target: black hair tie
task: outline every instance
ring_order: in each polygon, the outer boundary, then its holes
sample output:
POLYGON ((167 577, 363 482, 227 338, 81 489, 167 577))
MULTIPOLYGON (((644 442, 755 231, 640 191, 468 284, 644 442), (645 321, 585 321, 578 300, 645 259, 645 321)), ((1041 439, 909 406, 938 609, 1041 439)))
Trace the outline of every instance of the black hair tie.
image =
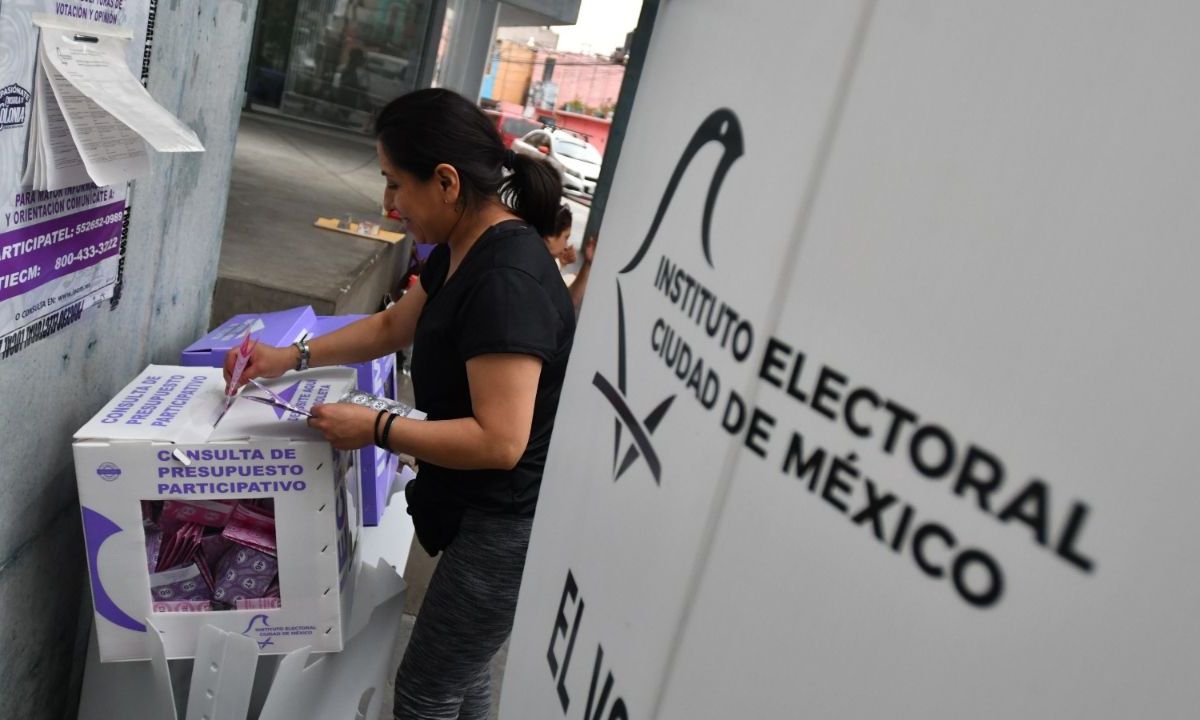
POLYGON ((502 162, 504 168, 510 170, 514 170, 516 159, 516 153, 511 149, 507 149, 504 156, 503 163, 502 162))

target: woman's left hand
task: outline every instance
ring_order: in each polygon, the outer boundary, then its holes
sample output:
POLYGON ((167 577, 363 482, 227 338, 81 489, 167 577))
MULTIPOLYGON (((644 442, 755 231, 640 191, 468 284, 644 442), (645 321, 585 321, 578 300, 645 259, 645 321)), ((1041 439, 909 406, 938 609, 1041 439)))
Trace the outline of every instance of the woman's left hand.
POLYGON ((331 403, 318 405, 312 408, 312 417, 308 420, 308 424, 320 431, 333 447, 339 450, 353 450, 374 444, 374 423, 378 412, 370 408, 350 403, 331 403))

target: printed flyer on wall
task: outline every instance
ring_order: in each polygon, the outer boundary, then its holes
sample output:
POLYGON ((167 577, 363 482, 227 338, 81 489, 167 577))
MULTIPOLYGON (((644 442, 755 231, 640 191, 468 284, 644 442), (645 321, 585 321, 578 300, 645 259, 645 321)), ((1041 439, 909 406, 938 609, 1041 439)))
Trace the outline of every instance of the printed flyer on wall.
POLYGON ((0 360, 80 319, 86 311, 113 298, 118 293, 127 223, 128 185, 99 187, 89 182, 49 192, 36 192, 23 188, 29 131, 34 120, 33 101, 39 34, 32 17, 39 12, 131 30, 133 37, 125 53, 130 67, 144 82, 148 73, 156 0, 4 0, 0 5, 0 99, 0 360))

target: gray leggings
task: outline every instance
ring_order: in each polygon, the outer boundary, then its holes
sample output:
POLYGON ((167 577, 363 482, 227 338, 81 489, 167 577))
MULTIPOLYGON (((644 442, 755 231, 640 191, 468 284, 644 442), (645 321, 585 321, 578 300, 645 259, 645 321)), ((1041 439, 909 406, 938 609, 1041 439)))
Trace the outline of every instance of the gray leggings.
POLYGON ((434 573, 397 674, 394 713, 397 720, 487 720, 491 703, 489 662, 508 637, 511 631, 533 518, 466 512, 457 535, 443 554, 434 573))

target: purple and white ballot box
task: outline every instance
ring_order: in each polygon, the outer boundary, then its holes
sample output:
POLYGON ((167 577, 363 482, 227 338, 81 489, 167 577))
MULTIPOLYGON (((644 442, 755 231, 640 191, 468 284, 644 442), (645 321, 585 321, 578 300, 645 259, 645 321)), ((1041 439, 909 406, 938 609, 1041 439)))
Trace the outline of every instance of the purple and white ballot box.
MULTIPOLYGON (((281 654, 307 646, 318 652, 341 651, 351 598, 350 567, 354 549, 354 511, 347 484, 350 454, 335 452, 301 413, 251 401, 246 395, 263 393, 248 388, 226 411, 222 371, 218 368, 151 365, 124 388, 75 435, 74 454, 100 657, 103 662, 149 659, 148 633, 159 632, 169 659, 193 657, 200 628, 206 624, 255 639, 262 654, 281 654)), ((346 368, 325 368, 286 375, 265 384, 299 411, 336 400, 355 385, 355 372, 346 368)))
POLYGON ((222 367, 227 351, 238 345, 248 329, 256 340, 267 345, 280 347, 290 345, 305 336, 311 335, 316 318, 311 306, 301 306, 287 310, 262 314, 246 314, 234 316, 183 350, 180 364, 191 367, 222 367))
MULTIPOLYGON (((222 367, 228 350, 237 345, 248 329, 256 341, 273 346, 287 346, 302 337, 314 338, 331 333, 367 316, 363 315, 316 316, 308 305, 287 310, 259 315, 240 315, 234 317, 184 350, 181 361, 183 365, 222 367)), ((352 488, 362 526, 377 526, 386 508, 399 464, 398 456, 372 446, 356 452, 352 461, 358 480, 352 488)), ((392 400, 396 399, 395 355, 390 354, 374 360, 346 366, 355 372, 357 390, 392 400)))
MULTIPOLYGON (((360 499, 362 512, 362 523, 366 526, 377 526, 386 508, 398 467, 398 456, 375 446, 368 446, 358 451, 358 470, 361 487, 360 499)), ((349 366, 357 372, 357 389, 367 393, 392 400, 396 400, 396 366, 394 353, 374 360, 349 366)), ((363 315, 346 315, 342 316, 317 316, 311 336, 318 337, 331 333, 367 316, 363 315)))

